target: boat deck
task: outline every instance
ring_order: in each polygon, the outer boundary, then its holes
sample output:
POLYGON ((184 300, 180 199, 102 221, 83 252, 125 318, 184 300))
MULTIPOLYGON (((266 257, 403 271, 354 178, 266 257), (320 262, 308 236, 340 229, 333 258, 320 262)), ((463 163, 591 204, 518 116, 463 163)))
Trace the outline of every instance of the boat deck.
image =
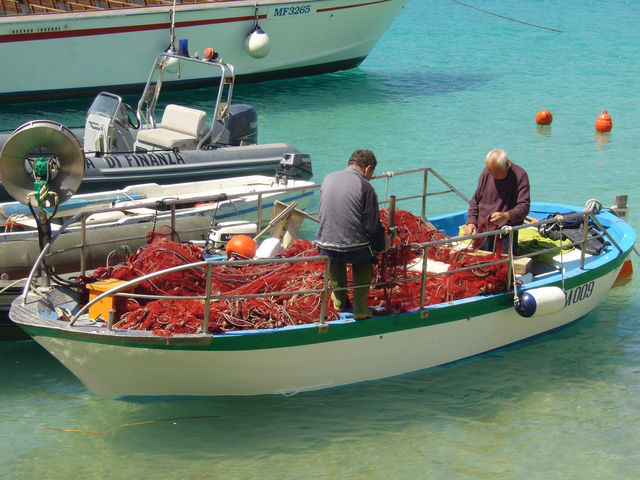
MULTIPOLYGON (((57 0, 0 0, 0 16, 19 15, 62 13, 95 10, 103 10, 129 8, 154 7, 161 6, 172 6, 174 1, 166 0, 57 0)), ((205 3, 220 2, 226 0, 176 0, 176 4, 205 3)))

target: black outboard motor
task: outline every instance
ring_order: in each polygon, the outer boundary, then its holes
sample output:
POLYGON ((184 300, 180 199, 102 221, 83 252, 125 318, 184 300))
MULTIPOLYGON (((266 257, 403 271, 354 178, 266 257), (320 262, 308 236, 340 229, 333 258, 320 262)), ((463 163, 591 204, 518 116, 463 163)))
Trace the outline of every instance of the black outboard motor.
POLYGON ((301 153, 285 153, 276 170, 276 177, 281 180, 285 180, 288 178, 298 178, 307 180, 313 176, 311 160, 308 154, 301 153))
MULTIPOLYGON (((235 146, 257 144, 258 137, 257 113, 252 106, 245 104, 232 104, 229 110, 229 118, 227 128, 223 133, 217 143, 218 145, 235 146)), ((215 134, 220 130, 217 126, 215 134)))

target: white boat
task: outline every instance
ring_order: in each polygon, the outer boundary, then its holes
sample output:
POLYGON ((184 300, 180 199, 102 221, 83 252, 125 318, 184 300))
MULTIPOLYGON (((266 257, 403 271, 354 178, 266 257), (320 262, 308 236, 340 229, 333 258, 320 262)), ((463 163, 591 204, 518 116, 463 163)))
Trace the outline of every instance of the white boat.
MULTIPOLYGON (((78 272, 78 252, 70 247, 84 243, 100 243, 86 252, 85 269, 105 265, 105 259, 123 250, 131 252, 141 244, 147 232, 164 226, 174 231, 182 241, 207 240, 211 226, 217 223, 240 220, 257 222, 261 225, 270 219, 275 202, 289 203, 296 202, 297 208, 304 210, 312 198, 315 186, 312 182, 292 179, 284 181, 275 177, 257 176, 240 177, 166 185, 153 183, 134 185, 115 191, 75 195, 59 206, 51 222, 51 236, 56 238, 56 248, 68 251, 53 256, 50 265, 59 273, 78 272)), ((17 202, 0 203, 0 222, 4 227, 0 235, 0 275, 6 282, 26 277, 41 251, 38 227, 28 205, 17 202)))
MULTIPOLYGON (((351 312, 336 312, 331 304, 325 272, 327 257, 312 256, 261 259, 245 262, 208 259, 113 284, 90 287, 91 297, 81 288, 62 286, 34 291, 27 288, 13 303, 9 316, 96 394, 115 397, 145 395, 241 395, 290 394, 388 378, 452 362, 541 335, 573 323, 598 307, 613 285, 637 238, 634 230, 611 210, 549 203, 534 203, 529 214, 534 222, 500 232, 510 235, 519 230, 522 249, 524 232, 556 230, 565 235, 571 219, 589 227, 570 245, 543 247, 518 256, 510 250, 505 256, 471 250, 464 242, 497 233, 493 231, 461 238, 457 232, 466 217, 466 210, 425 220, 426 192, 407 195, 406 183, 397 187, 396 179, 408 171, 377 178, 387 183, 380 192, 397 193, 397 205, 417 206, 416 216, 388 215, 397 221, 398 239, 379 266, 369 298, 369 307, 377 307, 372 318, 355 321, 351 312), (201 270, 199 294, 179 297, 142 295, 141 285, 160 281, 163 275, 191 272, 201 270), (262 267, 257 283, 229 290, 219 287, 233 273, 256 268, 262 267), (283 296, 269 289, 284 277, 291 281, 298 276, 285 273, 305 261, 297 271, 315 272, 303 282, 304 288, 285 288, 283 296), (131 297, 143 305, 123 309, 124 297, 131 297), (248 309, 255 298, 266 298, 259 308, 248 309), (190 334, 171 329, 176 325, 193 328, 190 334), (588 253, 591 242, 596 242, 600 248, 588 253), (182 310, 181 323, 171 323, 182 310), (426 242, 413 243, 413 238, 429 238, 426 242), (398 269, 388 270, 393 258, 398 269), (463 284, 465 292, 453 292, 463 284), (309 301, 303 309, 298 301, 309 301)), ((420 169, 416 186, 427 185, 431 169, 420 169)))
MULTIPOLYGON (((242 80, 253 81, 317 74, 355 67, 363 61, 409 0, 377 0, 366 2, 347 0, 320 0, 286 1, 280 0, 178 1, 174 8, 172 1, 155 0, 3 0, 0 18, 0 58, 11 59, 11 65, 0 78, 0 103, 91 94, 104 90, 119 92, 140 88, 147 79, 146 65, 159 53, 169 47, 203 56, 206 48, 212 48, 236 67, 237 74, 242 80)), ((208 76, 188 69, 181 70, 180 88, 200 86, 208 83, 208 76)))
MULTIPOLYGON (((162 53, 155 58, 136 110, 122 101, 120 96, 105 92, 98 94, 88 111, 84 129, 71 130, 58 123, 46 120, 35 120, 22 125, 9 135, 0 135, 0 178, 3 184, 20 184, 24 191, 31 191, 35 177, 33 171, 36 160, 43 156, 52 158, 55 164, 57 157, 81 157, 85 160, 73 163, 75 168, 84 172, 80 193, 112 190, 152 179, 159 183, 176 183, 196 179, 204 180, 257 174, 271 176, 277 172, 282 176, 309 179, 312 175, 311 159, 286 143, 258 144, 257 114, 250 105, 232 104, 234 80, 234 67, 220 59, 202 59, 170 53, 162 53), (171 70, 180 70, 191 67, 215 77, 212 81, 218 88, 209 112, 167 102, 166 97, 161 97, 166 77, 171 70), (159 104, 166 103, 161 113, 159 104)), ((0 201, 16 198, 14 192, 7 192, 0 184, 0 201)))

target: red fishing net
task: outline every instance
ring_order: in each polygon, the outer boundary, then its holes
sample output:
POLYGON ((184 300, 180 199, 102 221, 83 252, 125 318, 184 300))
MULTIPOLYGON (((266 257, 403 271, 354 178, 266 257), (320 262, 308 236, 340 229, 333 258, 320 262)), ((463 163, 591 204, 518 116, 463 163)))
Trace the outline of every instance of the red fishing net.
MULTIPOLYGON (((211 301, 209 309, 209 332, 216 333, 236 330, 274 328, 316 322, 320 319, 322 294, 299 294, 250 297, 246 295, 323 289, 324 283, 325 261, 305 261, 289 263, 273 263, 236 266, 233 262, 212 267, 211 291, 213 295, 245 296, 241 298, 224 298, 211 301)), ((397 210, 395 218, 398 234, 390 251, 379 256, 374 270, 373 283, 384 283, 370 289, 368 305, 388 313, 402 313, 419 307, 422 281, 418 278, 404 282, 398 280, 421 276, 422 249, 415 244, 447 238, 445 234, 431 227, 428 223, 404 210, 397 210)), ((186 299, 169 299, 153 300, 130 298, 119 307, 119 321, 113 327, 136 330, 149 330, 158 335, 202 332, 203 328, 205 301, 186 299)), ((113 267, 96 269, 91 276, 80 280, 81 285, 109 278, 129 280, 157 271, 203 260, 202 248, 174 241, 167 236, 155 234, 148 237, 150 241, 133 254, 125 263, 113 267)), ((425 285, 425 305, 431 305, 477 295, 501 292, 506 288, 506 263, 489 266, 480 266, 453 274, 428 278, 425 285)), ((135 293, 170 296, 203 296, 206 290, 206 268, 196 267, 166 274, 143 282, 137 286, 135 293)), ((470 246, 462 248, 446 243, 428 248, 427 270, 431 261, 447 263, 453 269, 470 266, 497 259, 497 255, 474 252, 470 246)), ((319 255, 313 243, 297 238, 283 252, 281 256, 302 258, 319 255)), ((326 307, 326 322, 337 319, 338 315, 329 297, 326 307)), ((388 211, 380 210, 382 223, 388 226, 388 211)))

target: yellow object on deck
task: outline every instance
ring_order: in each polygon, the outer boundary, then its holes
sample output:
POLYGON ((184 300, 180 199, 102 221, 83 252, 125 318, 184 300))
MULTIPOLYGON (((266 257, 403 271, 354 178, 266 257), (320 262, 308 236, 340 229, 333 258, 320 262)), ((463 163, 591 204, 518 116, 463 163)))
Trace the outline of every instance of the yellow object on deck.
MULTIPOLYGON (((120 297, 112 296, 108 296, 103 298, 98 302, 89 307, 89 311, 88 314, 90 318, 96 320, 101 317, 103 321, 107 322, 109 317, 109 312, 111 309, 115 309, 118 301, 123 299, 120 297)), ((109 279, 86 285, 89 292, 89 300, 91 301, 101 294, 127 282, 115 279, 109 279)), ((124 292, 130 292, 133 290, 133 286, 131 289, 125 289, 124 292)))

